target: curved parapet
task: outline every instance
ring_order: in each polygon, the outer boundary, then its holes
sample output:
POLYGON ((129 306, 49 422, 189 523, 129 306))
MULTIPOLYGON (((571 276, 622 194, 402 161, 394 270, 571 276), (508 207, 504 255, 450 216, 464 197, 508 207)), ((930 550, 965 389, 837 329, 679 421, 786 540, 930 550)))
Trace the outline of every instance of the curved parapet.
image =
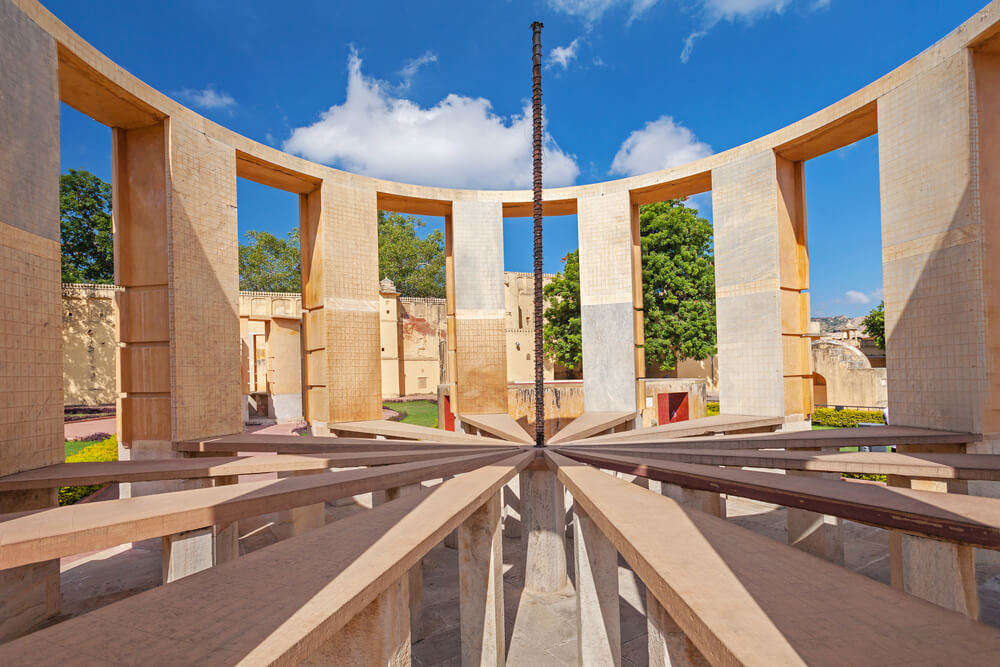
MULTIPOLYGON (((359 175, 321 165, 274 149, 216 124, 141 81, 90 45, 35 0, 13 0, 15 5, 54 38, 58 49, 58 69, 61 100, 105 125, 129 129, 146 126, 169 117, 188 124, 236 150, 239 176, 294 192, 311 192, 321 180, 377 191, 384 208, 419 214, 444 214, 453 200, 502 201, 505 216, 530 216, 531 190, 465 190, 400 183, 359 175)), ((849 96, 790 125, 742 145, 678 167, 611 181, 544 190, 547 216, 572 212, 576 198, 628 191, 638 204, 711 190, 711 170, 768 149, 791 161, 803 161, 839 148, 878 132, 875 104, 880 97, 936 67, 956 53, 982 44, 998 32, 1000 6, 993 2, 915 58, 849 96)))

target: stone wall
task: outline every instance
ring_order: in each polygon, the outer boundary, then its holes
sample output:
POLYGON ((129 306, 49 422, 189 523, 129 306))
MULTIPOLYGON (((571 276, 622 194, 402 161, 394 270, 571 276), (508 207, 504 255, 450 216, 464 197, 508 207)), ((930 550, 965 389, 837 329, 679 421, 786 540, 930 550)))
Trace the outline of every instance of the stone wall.
POLYGON ((116 397, 115 357, 117 345, 115 330, 116 316, 114 303, 116 288, 111 285, 65 284, 62 291, 63 388, 63 401, 65 405, 83 405, 114 404, 116 397))
POLYGON ((888 405, 886 368, 873 368, 869 360, 859 348, 847 343, 834 340, 823 339, 812 343, 812 353, 814 374, 813 381, 813 392, 816 405, 883 408, 888 405))

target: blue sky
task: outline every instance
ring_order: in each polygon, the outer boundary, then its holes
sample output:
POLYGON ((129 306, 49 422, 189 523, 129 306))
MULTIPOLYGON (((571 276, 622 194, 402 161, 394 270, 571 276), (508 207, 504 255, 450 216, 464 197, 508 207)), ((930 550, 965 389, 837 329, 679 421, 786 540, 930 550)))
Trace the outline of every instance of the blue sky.
MULTIPOLYGON (((546 185, 579 184, 661 168, 736 146, 794 121, 853 92, 920 52, 981 8, 985 0, 549 0, 480 2, 230 2, 201 0, 163 2, 50 0, 44 4, 80 35, 139 78, 244 135, 315 160, 361 173, 419 183, 473 187, 528 186, 527 118, 523 115, 530 92, 530 21, 545 21, 546 185)), ((876 137, 806 163, 813 316, 863 313, 879 301, 882 285, 876 137)), ((64 106, 62 141, 63 169, 83 168, 110 179, 109 131, 64 106)), ((265 229, 282 235, 298 221, 294 195, 239 181, 240 230, 265 229)), ((546 223, 545 270, 558 271, 563 255, 577 246, 575 217, 569 216, 546 223)), ((517 219, 505 223, 505 262, 509 270, 531 270, 530 221, 517 219)), ((693 202, 710 218, 710 199, 700 196, 693 202)), ((431 217, 428 229, 441 224, 431 217)))

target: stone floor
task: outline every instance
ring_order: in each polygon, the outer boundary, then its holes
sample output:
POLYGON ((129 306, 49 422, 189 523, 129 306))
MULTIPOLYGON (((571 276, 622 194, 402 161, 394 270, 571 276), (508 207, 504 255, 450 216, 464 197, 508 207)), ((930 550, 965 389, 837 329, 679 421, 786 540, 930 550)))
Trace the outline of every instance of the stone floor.
MULTIPOLYGON (((571 586, 557 594, 538 596, 524 593, 521 540, 504 538, 506 641, 509 665, 576 665, 575 594, 571 586)), ((161 548, 159 539, 139 542, 131 548, 119 547, 62 561, 63 618, 74 616, 160 584, 161 548)), ((458 552, 439 543, 423 562, 423 638, 412 645, 414 665, 459 665, 460 644, 457 573, 458 552)), ((647 665, 643 586, 621 560, 619 568, 624 665, 647 665)), ((854 570, 885 583, 889 577, 887 532, 847 521, 845 545, 847 565, 854 570)), ((785 511, 778 507, 741 499, 729 499, 727 512, 732 522, 783 542, 785 538, 785 511)), ((983 622, 1000 627, 1000 564, 977 567, 983 622)), ((273 515, 241 521, 240 553, 247 553, 275 542, 271 528, 273 515)), ((329 522, 370 507, 370 493, 348 506, 327 506, 329 522)))

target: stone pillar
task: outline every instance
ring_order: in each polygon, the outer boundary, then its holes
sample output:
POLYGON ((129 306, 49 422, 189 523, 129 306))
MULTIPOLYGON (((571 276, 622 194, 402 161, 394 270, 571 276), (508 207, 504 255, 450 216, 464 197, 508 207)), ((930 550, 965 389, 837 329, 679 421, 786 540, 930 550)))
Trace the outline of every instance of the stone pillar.
POLYGON ((553 593, 568 585, 565 536, 565 505, 562 485, 558 481, 554 473, 546 469, 528 469, 520 473, 520 484, 522 495, 522 541, 525 545, 525 564, 524 589, 533 593, 553 593))
POLYGON ((720 518, 726 518, 726 500, 719 493, 682 487, 678 485, 649 479, 649 488, 673 499, 685 507, 707 513, 720 518))
MULTIPOLYGON (((36 630, 42 623, 59 613, 61 600, 60 593, 60 559, 53 559, 17 567, 0 570, 0 643, 10 640, 36 630)), ((0 514, 51 508, 57 504, 55 488, 0 493, 0 514)))
MULTIPOLYGON (((321 502, 279 511, 277 521, 273 529, 279 540, 297 536, 324 526, 326 517, 325 503, 321 502)), ((306 470, 308 471, 294 471, 277 473, 279 479, 289 478, 302 475, 319 474, 326 471, 306 470)))
POLYGON ((212 567, 215 563, 215 535, 213 526, 205 527, 162 537, 163 554, 162 583, 168 583, 212 567))
MULTIPOLYGON (((969 446, 969 453, 1000 453, 1000 273, 992 269, 1000 262, 1000 66, 995 37, 981 51, 962 50, 943 59, 941 63, 878 98, 879 165, 885 298, 885 322, 889 420, 891 424, 979 433, 983 441, 969 446)), ((1000 485, 994 482, 969 482, 969 493, 1000 498, 1000 485)), ((997 562, 995 552, 977 550, 977 560, 997 562)))
POLYGON ((642 348, 637 346, 636 332, 642 332, 641 265, 638 284, 635 277, 633 233, 634 214, 628 192, 578 198, 580 289, 584 375, 584 411, 631 411, 637 409, 637 371, 642 372, 644 366, 642 348))
POLYGON ((645 592, 645 601, 648 636, 648 663, 650 667, 706 667, 710 664, 682 631, 648 588, 645 592))
POLYGON ((504 505, 503 510, 504 515, 503 520, 504 536, 511 538, 521 538, 522 532, 521 495, 520 480, 520 476, 516 476, 503 487, 503 501, 504 505))
POLYGON ((767 416, 785 416, 791 422, 800 422, 812 411, 810 342, 807 336, 809 316, 808 283, 808 255, 806 239, 804 182, 802 162, 791 162, 767 150, 721 166, 711 171, 716 253, 716 289, 720 401, 722 413, 767 416))
POLYGON ((589 516, 578 504, 573 504, 574 554, 577 612, 577 639, 579 662, 584 665, 622 665, 618 570, 618 552, 589 516))
POLYGON ((453 265, 453 316, 449 318, 449 339, 454 339, 455 388, 451 396, 452 407, 456 414, 472 414, 507 413, 506 351, 502 207, 500 202, 454 201, 450 221, 450 234, 453 265))
MULTIPOLYGON (((422 625, 422 561, 409 569, 408 578, 410 631, 412 641, 419 641, 423 638, 422 625)), ((397 487, 379 491, 374 491, 372 497, 372 506, 375 507, 404 496, 419 493, 422 489, 421 484, 412 484, 401 487, 397 487)))
POLYGON ((377 202, 376 191, 323 182, 316 190, 300 196, 300 214, 303 294, 304 410, 315 435, 328 434, 328 424, 333 422, 381 419, 381 371, 378 300, 377 202))
MULTIPOLYGON (((8 0, 0 0, 0 68, 3 90, 0 100, 0 319, 4 323, 0 351, 0 385, 6 389, 7 398, 0 408, 0 476, 61 462, 64 458, 62 352, 59 183, 60 163, 59 134, 59 91, 56 42, 8 0)), ((53 560, 0 571, 0 642, 28 633, 60 610, 59 560, 53 560)), ((40 491, 0 493, 0 512, 14 512, 55 506, 55 489, 40 491)))
MULTIPOLYGON (((235 433, 242 431, 240 340, 239 336, 235 150, 176 119, 169 119, 143 128, 113 130, 113 146, 116 282, 125 289, 118 293, 119 347, 119 458, 126 460, 180 457, 173 449, 172 442, 235 433)), ((180 489, 180 482, 146 482, 122 486, 124 497, 180 489)))
POLYGON ((407 581, 407 577, 401 577, 347 623, 340 631, 300 664, 313 665, 377 665, 389 667, 408 667, 411 663, 411 649, 407 581))
POLYGON ((461 663, 465 665, 494 665, 499 667, 505 664, 505 637, 503 596, 502 511, 501 493, 497 493, 461 524, 458 530, 459 556, 461 663))
MULTIPOLYGON (((787 507, 786 512, 787 534, 787 544, 839 565, 844 565, 844 542, 842 526, 838 517, 787 507)), ((841 476, 837 473, 823 473, 811 471, 786 470, 785 475, 802 476, 833 480, 839 480, 841 476)), ((833 453, 839 450, 835 448, 797 450, 833 453)))
MULTIPOLYGON (((213 526, 214 532, 214 564, 216 565, 233 560, 239 557, 239 520, 226 524, 217 524, 213 526)), ((213 477, 213 486, 219 486, 238 484, 238 476, 213 477)))
MULTIPOLYGON (((960 612, 973 619, 979 619, 979 603, 975 572, 975 550, 971 547, 904 534, 890 529, 890 570, 892 586, 941 606, 960 612)), ((956 493, 966 493, 968 483, 961 480, 940 481, 926 480, 912 480, 898 475, 888 475, 888 485, 893 487, 912 488, 929 491, 956 493)), ((899 446, 900 451, 925 451, 930 448, 899 446)), ((935 447, 953 451, 958 448, 935 447)))

